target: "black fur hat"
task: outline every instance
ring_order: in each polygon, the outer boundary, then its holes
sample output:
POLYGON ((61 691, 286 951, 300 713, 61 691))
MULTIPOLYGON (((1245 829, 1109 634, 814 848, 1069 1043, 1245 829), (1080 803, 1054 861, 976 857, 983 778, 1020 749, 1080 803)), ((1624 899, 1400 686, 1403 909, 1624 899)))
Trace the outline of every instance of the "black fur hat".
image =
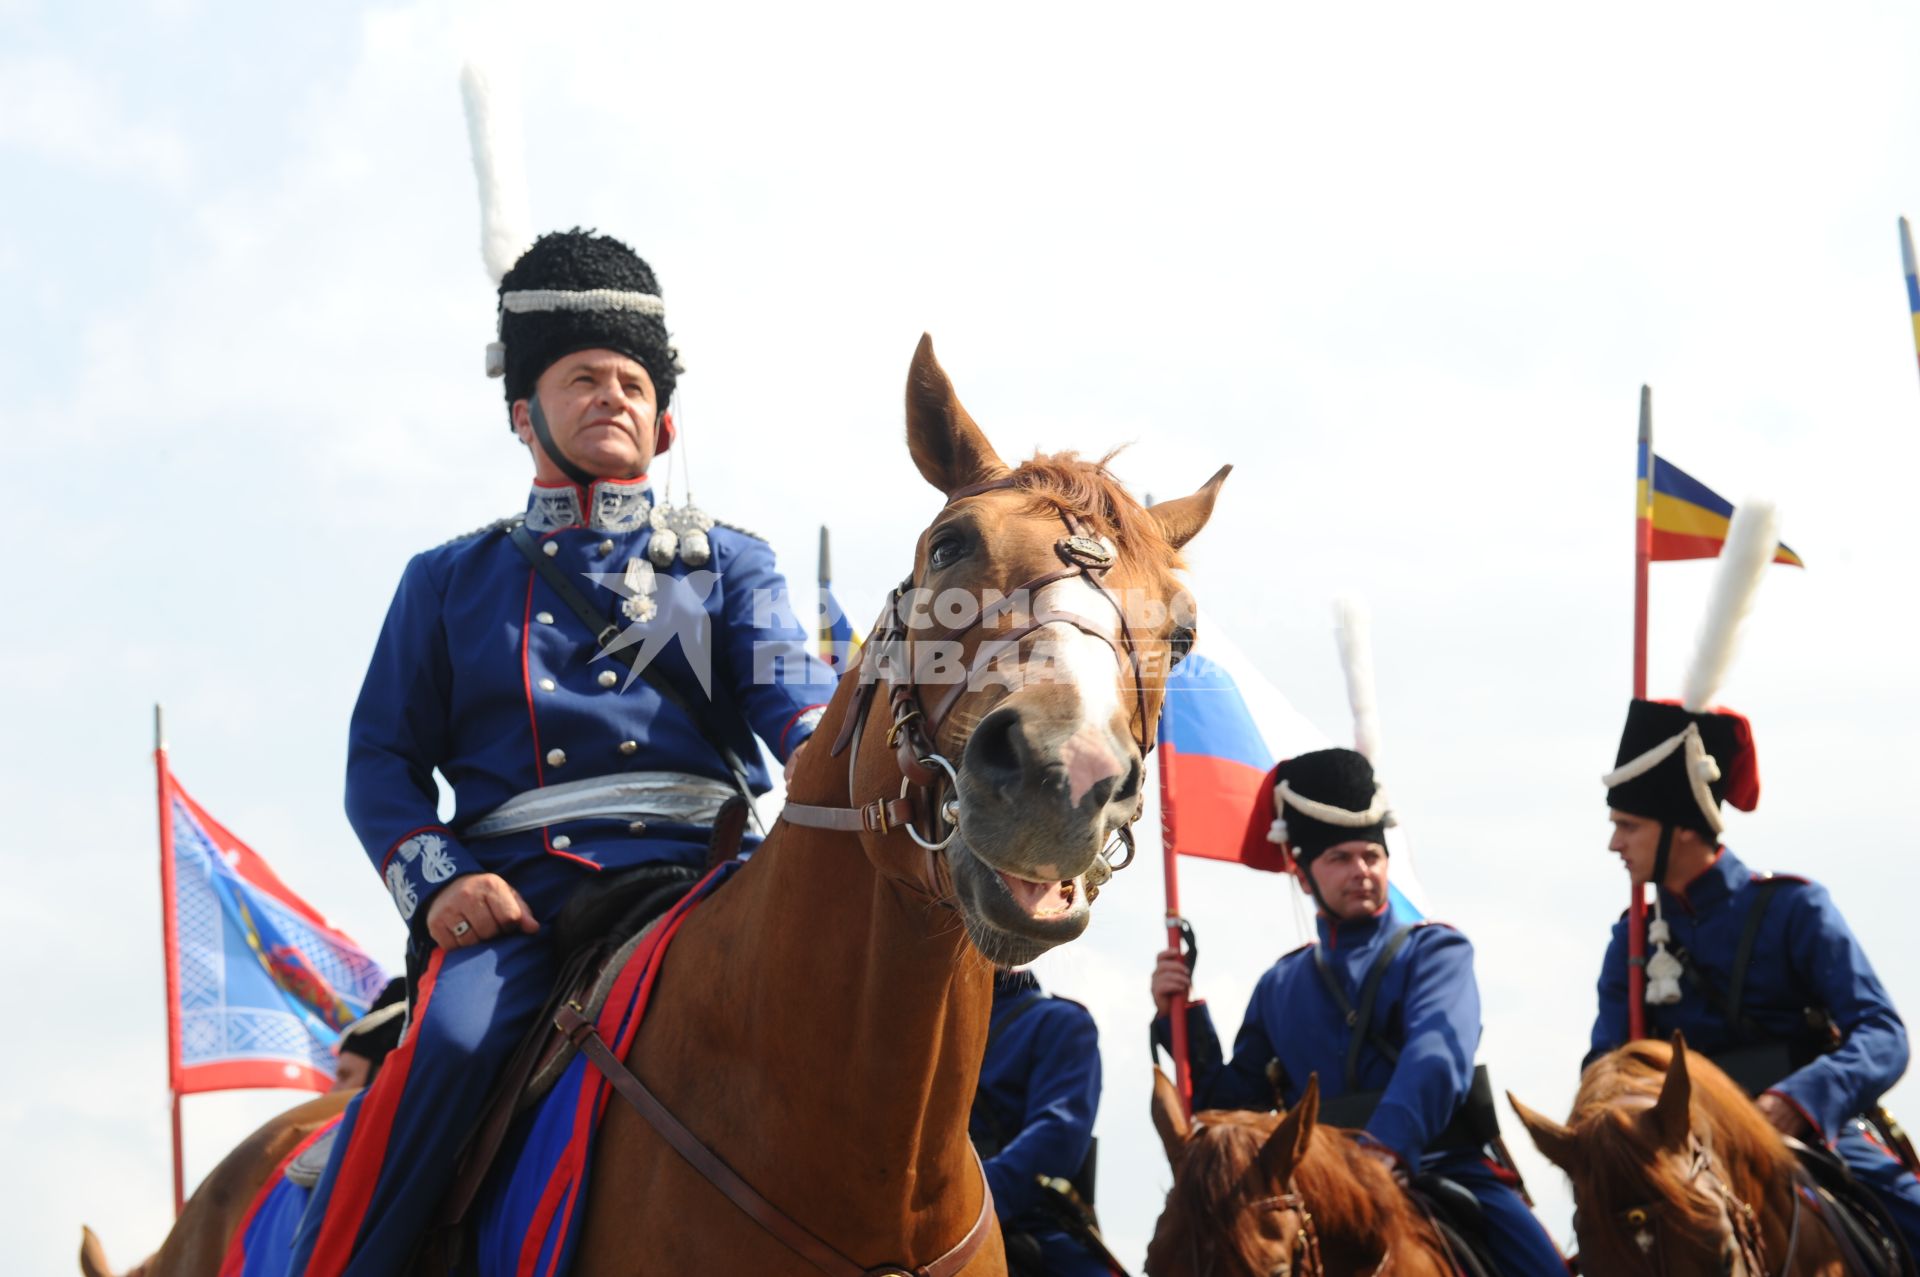
POLYGON ((1392 821, 1369 760, 1357 751, 1343 748, 1329 748, 1302 754, 1279 763, 1270 775, 1275 807, 1275 830, 1292 849, 1294 858, 1304 866, 1330 847, 1355 839, 1385 845, 1385 831, 1392 821))
POLYGON ((1757 762, 1750 725, 1743 716, 1720 708, 1694 713, 1671 701, 1632 700, 1616 757, 1616 771, 1609 775, 1608 807, 1648 819, 1696 831, 1711 842, 1719 837, 1718 809, 1723 800, 1746 812, 1756 808, 1759 796, 1757 762), (1699 747, 1694 760, 1683 737, 1691 724, 1698 729, 1699 747), (1708 795, 1708 804, 1697 795, 1689 765, 1698 766, 1697 775, 1708 795), (1657 761, 1651 761, 1651 753, 1673 741, 1673 748, 1657 761), (1639 771, 1637 775, 1621 776, 1621 771, 1639 771))
POLYGON ((658 282, 650 266, 625 244, 614 238, 578 228, 539 236, 500 281, 499 345, 489 352, 489 375, 504 375, 507 403, 530 397, 539 376, 556 361, 580 350, 604 348, 629 356, 645 366, 656 388, 658 407, 667 408, 679 373, 678 356, 668 336, 658 282))

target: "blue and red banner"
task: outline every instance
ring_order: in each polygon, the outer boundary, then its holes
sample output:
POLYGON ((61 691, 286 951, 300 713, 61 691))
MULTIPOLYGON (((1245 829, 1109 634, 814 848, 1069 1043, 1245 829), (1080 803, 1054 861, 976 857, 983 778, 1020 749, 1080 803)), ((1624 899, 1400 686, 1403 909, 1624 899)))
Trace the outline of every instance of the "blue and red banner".
POLYGON ((170 1086, 176 1095, 227 1089, 277 1087, 323 1091, 332 1086, 339 1030, 364 1013, 389 979, 376 962, 284 884, 260 856, 211 817, 177 784, 162 752, 158 755, 161 811, 163 915, 167 972, 170 1086))
MULTIPOLYGON (((1164 847, 1175 854, 1237 862, 1274 873, 1289 867, 1280 847, 1264 837, 1272 817, 1272 797, 1267 778, 1277 761, 1334 743, 1300 713, 1210 622, 1191 654, 1170 673, 1158 733, 1164 847)), ((1394 855, 1390 889, 1395 911, 1413 919, 1425 915, 1416 902, 1425 899, 1397 829, 1388 839, 1394 855)))

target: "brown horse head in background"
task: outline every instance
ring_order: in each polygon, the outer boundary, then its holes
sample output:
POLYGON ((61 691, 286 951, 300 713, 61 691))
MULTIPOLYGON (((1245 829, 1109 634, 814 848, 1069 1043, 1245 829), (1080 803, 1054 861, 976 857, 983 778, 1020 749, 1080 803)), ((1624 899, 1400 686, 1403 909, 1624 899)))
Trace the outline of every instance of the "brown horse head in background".
POLYGON ((1508 1096, 1538 1149, 1572 1181, 1576 1209, 1575 1224, 1583 1271, 1601 1274, 1661 1273, 1662 1277, 1761 1277, 1844 1272, 1839 1249, 1816 1211, 1798 1212, 1794 1156, 1740 1088, 1706 1057, 1689 1053, 1679 1032, 1670 1043, 1637 1040, 1598 1059, 1584 1072, 1567 1124, 1556 1123, 1508 1096))
POLYGON ((1153 1277, 1312 1277, 1391 1272, 1399 1277, 1447 1277, 1453 1270, 1441 1239, 1385 1168, 1340 1130, 1318 1126, 1318 1078, 1310 1079, 1301 1101, 1285 1114, 1206 1110, 1189 1121, 1171 1083, 1156 1069, 1152 1113, 1175 1177, 1147 1253, 1146 1272, 1153 1277))

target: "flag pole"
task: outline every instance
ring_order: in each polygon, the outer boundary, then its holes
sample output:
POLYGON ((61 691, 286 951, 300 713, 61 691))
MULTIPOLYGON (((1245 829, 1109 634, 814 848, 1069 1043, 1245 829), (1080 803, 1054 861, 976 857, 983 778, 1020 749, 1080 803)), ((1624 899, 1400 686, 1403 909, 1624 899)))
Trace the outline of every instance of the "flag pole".
MULTIPOLYGON (((1653 482, 1654 458, 1652 443, 1651 387, 1642 385, 1640 401, 1635 518, 1635 590, 1633 656, 1633 696, 1643 700, 1647 693, 1647 656, 1650 564, 1652 555, 1653 482)), ((1644 884, 1631 885, 1628 936, 1628 1005, 1630 1041, 1645 1037, 1645 963, 1647 922, 1644 884)))
POLYGON ((181 1039, 179 1019, 179 978, 174 911, 175 891, 171 820, 170 774, 167 759, 162 705, 154 703, 153 719, 163 932, 163 962, 167 1015, 168 1092, 170 1113, 172 1189, 176 1218, 184 1207, 184 1187, 181 1095, 178 1089, 178 1049, 181 1039))
POLYGON ((834 664, 829 597, 831 575, 830 562, 830 542, 828 526, 822 524, 819 530, 817 565, 816 630, 816 641, 821 659, 838 671, 838 666, 834 664))
MULTIPOLYGON (((1163 714, 1160 733, 1157 765, 1159 780, 1167 946, 1178 953, 1181 949, 1186 923, 1180 911, 1177 866, 1177 851, 1174 838, 1176 797, 1171 765, 1176 748, 1166 733, 1163 714)), ((1176 1087, 1184 1112, 1190 1116, 1192 1111, 1192 1084, 1187 1017, 1188 1000, 1183 993, 1173 998, 1170 1010, 1170 1032, 1176 1087)))

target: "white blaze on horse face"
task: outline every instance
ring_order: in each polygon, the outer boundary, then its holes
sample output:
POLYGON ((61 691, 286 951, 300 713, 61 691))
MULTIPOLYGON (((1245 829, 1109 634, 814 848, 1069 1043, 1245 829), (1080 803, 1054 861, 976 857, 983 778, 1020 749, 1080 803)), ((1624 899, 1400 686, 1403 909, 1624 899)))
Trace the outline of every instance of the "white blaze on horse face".
POLYGON ((1031 600, 1036 619, 1067 612, 1099 629, 1104 637, 1090 634, 1066 620, 1053 622, 1045 628, 1053 680, 1070 684, 1076 695, 1078 714, 1075 726, 1060 745, 1060 759, 1066 768, 1071 802, 1077 807, 1089 790, 1102 781, 1123 773, 1127 766, 1114 748, 1113 725, 1120 712, 1120 668, 1116 650, 1109 640, 1118 635, 1117 617, 1113 601, 1081 575, 1045 587, 1031 600))

